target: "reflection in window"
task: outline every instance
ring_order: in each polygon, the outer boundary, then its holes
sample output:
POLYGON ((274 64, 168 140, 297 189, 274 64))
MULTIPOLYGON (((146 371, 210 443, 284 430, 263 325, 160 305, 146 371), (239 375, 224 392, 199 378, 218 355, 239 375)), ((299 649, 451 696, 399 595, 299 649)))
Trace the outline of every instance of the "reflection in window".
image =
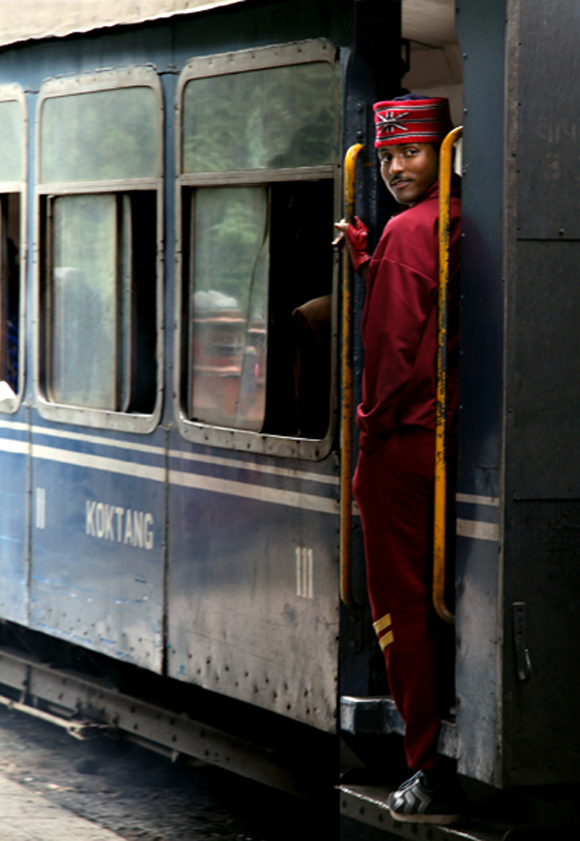
POLYGON ((322 179, 318 181, 279 182, 253 187, 204 187, 189 191, 189 272, 188 416, 193 420, 223 426, 282 435, 323 438, 328 428, 330 403, 330 325, 333 255, 331 247, 333 232, 333 181, 322 179))
POLYGON ((0 182, 10 182, 21 181, 24 176, 24 143, 23 112, 21 103, 15 100, 0 101, 0 124, 2 128, 0 135, 0 182))
POLYGON ((183 172, 212 172, 316 166, 331 163, 335 154, 336 134, 334 116, 336 112, 334 68, 326 61, 287 67, 278 67, 192 80, 185 87, 183 107, 183 172))
POLYGON ((147 193, 103 194, 62 196, 52 200, 52 261, 46 310, 50 313, 48 391, 51 400, 61 404, 118 411, 152 411, 155 395, 155 197, 147 193))
POLYGON ((191 305, 192 369, 190 415, 197 420, 240 428, 261 429, 265 408, 265 354, 267 331, 268 289, 267 285, 269 244, 267 190, 263 187, 229 188, 200 189, 195 193, 192 216, 194 223, 194 252, 191 305))
POLYGON ((54 201, 53 244, 54 250, 52 296, 52 367, 51 388, 53 399, 60 403, 107 409, 117 409, 115 366, 118 355, 116 323, 117 295, 116 255, 117 251, 117 203, 114 195, 61 197, 54 201))
POLYGON ((41 141, 41 183, 84 181, 156 177, 158 168, 158 133, 154 128, 158 120, 158 107, 154 90, 148 87, 131 87, 47 98, 42 104, 41 141))

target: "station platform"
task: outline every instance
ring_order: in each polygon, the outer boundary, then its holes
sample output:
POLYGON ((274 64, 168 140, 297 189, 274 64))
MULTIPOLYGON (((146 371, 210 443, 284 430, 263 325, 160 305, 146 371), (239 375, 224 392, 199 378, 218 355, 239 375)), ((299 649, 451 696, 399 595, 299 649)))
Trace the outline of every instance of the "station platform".
POLYGON ((48 800, 39 793, 6 777, 0 773, 0 841, 123 841, 122 837, 111 831, 98 826, 93 822, 82 818, 48 800))

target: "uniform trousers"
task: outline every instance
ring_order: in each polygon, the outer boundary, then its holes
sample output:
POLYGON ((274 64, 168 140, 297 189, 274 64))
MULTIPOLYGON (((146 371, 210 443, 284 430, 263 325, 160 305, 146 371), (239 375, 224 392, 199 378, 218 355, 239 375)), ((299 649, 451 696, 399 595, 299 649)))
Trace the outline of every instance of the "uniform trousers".
POLYGON ((385 659, 391 693, 405 724, 405 751, 410 770, 432 770, 438 768, 443 760, 436 752, 442 716, 448 711, 453 698, 453 630, 437 616, 432 603, 432 541, 434 465, 434 432, 423 427, 402 427, 387 438, 376 452, 360 452, 354 479, 354 492, 362 519, 367 570, 367 579, 373 622, 385 659))

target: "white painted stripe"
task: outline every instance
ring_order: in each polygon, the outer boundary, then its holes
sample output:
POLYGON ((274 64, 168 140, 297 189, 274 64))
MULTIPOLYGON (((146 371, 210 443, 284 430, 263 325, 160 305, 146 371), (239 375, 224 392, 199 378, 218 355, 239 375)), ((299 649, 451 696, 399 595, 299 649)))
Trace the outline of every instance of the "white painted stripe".
POLYGON ((0 428, 7 428, 12 429, 18 431, 27 431, 29 428, 28 424, 14 421, 0 420, 0 428))
POLYGON ((185 473, 169 470, 169 480, 171 484, 202 489, 267 502, 314 511, 337 514, 339 509, 337 500, 314 495, 291 491, 262 487, 214 477, 185 473))
POLYGON ((83 467, 162 482, 166 479, 166 469, 131 462, 52 447, 32 444, 32 456, 35 458, 83 467))
POLYGON ((46 525, 46 489, 38 486, 36 489, 36 527, 39 529, 45 529, 46 525))
POLYGON ((495 497, 457 493, 456 496, 456 501, 470 504, 481 505, 486 505, 494 507, 499 507, 499 498, 495 497))
MULTIPOLYGON (((271 488, 208 476, 199 475, 169 470, 169 482, 175 485, 230 495, 297 508, 334 514, 338 513, 338 500, 297 492, 271 488)), ((32 457, 45 460, 161 482, 166 481, 167 475, 165 467, 157 467, 111 458, 48 446, 32 444, 32 457)), ((26 454, 29 450, 28 442, 0 439, 0 450, 26 454)))
POLYGON ((300 597, 311 599, 314 597, 313 588, 313 552, 312 548, 298 546, 295 551, 296 555, 296 573, 297 587, 296 594, 300 597))
MULTIPOLYGON (((338 476, 333 475, 329 476, 308 471, 304 471, 267 464, 257 464, 246 459, 238 459, 186 452, 172 448, 169 452, 169 457, 189 461, 246 470, 264 474, 281 476, 304 481, 308 481, 338 486, 339 482, 338 476)), ((56 428, 51 428, 35 425, 31 427, 33 435, 40 435, 72 441, 77 441, 120 449, 128 451, 140 452, 165 457, 165 448, 136 442, 114 439, 99 435, 72 432, 56 428)), ((0 421, 0 428, 10 428, 20 431, 28 431, 27 424, 7 421, 0 421)))
POLYGON ((271 465, 258 464, 251 462, 222 457, 210 456, 194 453, 190 453, 177 450, 169 450, 169 457, 221 466, 237 468, 266 474, 282 476, 305 481, 309 481, 339 486, 339 476, 330 476, 271 465))
POLYGON ((491 523, 480 521, 475 521, 463 519, 457 519, 456 528, 457 535, 471 538, 499 542, 499 525, 495 523, 491 523))
POLYGON ((0 438, 0 451, 11 453, 24 454, 28 454, 30 450, 30 446, 28 441, 6 439, 0 438))
POLYGON ((162 456, 165 454, 165 449, 162 447, 145 444, 135 441, 127 441, 110 438, 100 435, 96 435, 73 432, 56 428, 49 428, 35 425, 31 427, 33 435, 40 435, 72 441, 76 441, 122 449, 129 451, 142 452, 162 456))

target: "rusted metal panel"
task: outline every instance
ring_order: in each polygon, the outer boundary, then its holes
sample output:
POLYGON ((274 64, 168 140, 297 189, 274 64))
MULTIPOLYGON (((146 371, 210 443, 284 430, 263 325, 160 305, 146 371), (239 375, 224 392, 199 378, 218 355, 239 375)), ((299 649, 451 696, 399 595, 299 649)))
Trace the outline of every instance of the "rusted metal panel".
POLYGON ((580 73, 580 55, 577 47, 580 28, 580 7, 575 0, 563 0, 556 4, 547 4, 542 0, 529 0, 521 6, 519 26, 519 88, 514 93, 518 101, 517 178, 518 199, 517 208, 517 235, 519 239, 580 239, 580 215, 578 211, 578 195, 580 179, 577 163, 580 153, 580 103, 574 93, 580 73))
POLYGON ((578 429, 578 397, 575 385, 580 379, 580 360, 578 340, 577 315, 580 304, 580 290, 577 271, 580 258, 580 241, 520 242, 518 246, 518 268, 513 299, 514 321, 511 336, 510 369, 513 373, 514 384, 510 408, 513 422, 514 450, 518 457, 513 461, 512 488, 516 497, 529 499, 580 498, 580 479, 577 466, 580 460, 580 437, 578 429))

